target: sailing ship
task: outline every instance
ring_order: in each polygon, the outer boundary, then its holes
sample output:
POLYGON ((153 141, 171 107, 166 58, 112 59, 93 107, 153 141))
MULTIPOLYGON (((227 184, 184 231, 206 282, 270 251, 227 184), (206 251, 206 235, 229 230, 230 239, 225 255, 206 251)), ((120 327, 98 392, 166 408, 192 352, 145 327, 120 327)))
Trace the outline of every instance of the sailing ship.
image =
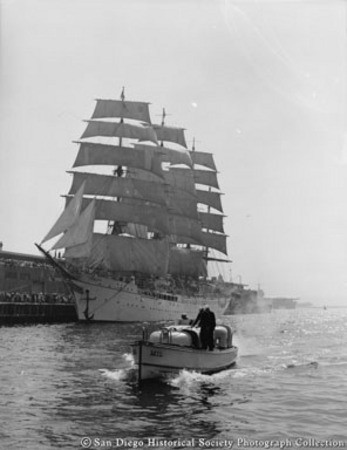
POLYGON ((192 149, 188 149, 183 128, 169 126, 165 123, 166 113, 163 109, 161 124, 152 123, 148 102, 126 101, 123 88, 120 99, 97 99, 94 111, 81 137, 77 142, 79 149, 71 171, 72 183, 65 200, 65 209, 38 247, 49 257, 59 251, 60 260, 54 259, 74 292, 78 319, 84 321, 148 321, 177 320, 184 314, 195 316, 199 308, 208 303, 217 316, 223 314, 229 303, 231 292, 235 287, 223 281, 221 277, 208 278, 208 264, 214 261, 230 262, 227 258, 226 235, 223 228, 223 212, 215 163, 212 154, 195 150, 195 140, 192 149), (42 243, 59 237, 49 251, 42 249, 42 243))

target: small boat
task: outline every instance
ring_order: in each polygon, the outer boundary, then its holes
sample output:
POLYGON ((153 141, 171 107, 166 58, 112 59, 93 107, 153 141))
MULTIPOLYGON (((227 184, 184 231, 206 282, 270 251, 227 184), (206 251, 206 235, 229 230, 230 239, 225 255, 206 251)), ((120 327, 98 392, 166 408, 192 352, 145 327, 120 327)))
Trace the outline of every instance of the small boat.
POLYGON ((138 369, 138 381, 149 379, 162 378, 169 375, 176 374, 183 369, 204 374, 212 374, 226 369, 232 366, 236 361, 238 349, 232 342, 232 338, 233 332, 230 326, 222 325, 217 326, 214 331, 215 346, 213 350, 208 350, 201 348, 200 337, 200 328, 183 325, 166 326, 153 332, 149 336, 145 329, 143 339, 133 344, 133 353, 138 369))

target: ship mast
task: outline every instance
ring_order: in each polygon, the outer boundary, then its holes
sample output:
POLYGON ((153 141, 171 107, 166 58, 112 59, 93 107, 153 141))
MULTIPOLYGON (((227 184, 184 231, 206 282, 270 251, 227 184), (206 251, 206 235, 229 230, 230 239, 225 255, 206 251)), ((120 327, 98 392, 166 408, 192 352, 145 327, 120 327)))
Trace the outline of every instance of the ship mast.
MULTIPOLYGON (((114 234, 119 232, 122 228, 120 223, 116 221, 109 221, 108 226, 108 231, 110 234, 114 234)), ((126 176, 126 173, 121 165, 118 166, 113 169, 113 175, 117 177, 122 177, 123 175, 126 176)), ((124 90, 125 90, 124 86, 123 85, 120 97, 120 98, 124 106, 125 96, 124 90)), ((120 133, 119 140, 119 146, 121 149, 122 145, 122 136, 120 133)), ((124 123, 124 119, 121 115, 120 121, 120 125, 124 123)), ((121 200, 117 197, 114 201, 118 202, 121 200)))
MULTIPOLYGON (((165 108, 163 108, 162 113, 161 127, 165 127, 165 119, 167 115, 171 115, 169 114, 167 114, 165 108)), ((164 140, 162 137, 161 142, 160 146, 161 145, 162 148, 164 145, 164 140)))
MULTIPOLYGON (((205 254, 204 258, 206 262, 206 264, 208 264, 208 260, 209 248, 210 247, 206 246, 204 252, 205 254)), ((195 152, 196 148, 195 147, 195 137, 193 137, 192 150, 192 152, 195 152)), ((210 206, 207 207, 207 212, 210 213, 210 206)), ((192 170, 194 171, 195 165, 194 163, 192 166, 192 170)), ((211 192, 211 188, 209 188, 209 192, 211 192)), ((205 278, 206 280, 206 275, 205 278)), ((207 231, 208 233, 208 230, 207 231)))

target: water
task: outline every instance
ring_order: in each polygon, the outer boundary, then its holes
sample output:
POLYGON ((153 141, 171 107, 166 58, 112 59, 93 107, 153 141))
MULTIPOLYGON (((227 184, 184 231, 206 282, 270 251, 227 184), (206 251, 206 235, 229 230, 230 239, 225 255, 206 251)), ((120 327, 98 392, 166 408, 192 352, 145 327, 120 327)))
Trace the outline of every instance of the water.
POLYGON ((134 379, 135 371, 128 344, 141 336, 141 326, 132 324, 68 324, 4 327, 0 328, 1 347, 0 396, 0 448, 21 450, 82 449, 81 439, 88 436, 93 441, 83 440, 84 448, 152 448, 156 449, 179 448, 321 448, 323 440, 329 440, 323 447, 332 448, 344 444, 347 448, 347 309, 277 311, 271 314, 230 316, 225 319, 237 329, 233 340, 239 347, 239 359, 235 368, 210 376, 186 372, 164 382, 147 383, 139 389, 134 379))

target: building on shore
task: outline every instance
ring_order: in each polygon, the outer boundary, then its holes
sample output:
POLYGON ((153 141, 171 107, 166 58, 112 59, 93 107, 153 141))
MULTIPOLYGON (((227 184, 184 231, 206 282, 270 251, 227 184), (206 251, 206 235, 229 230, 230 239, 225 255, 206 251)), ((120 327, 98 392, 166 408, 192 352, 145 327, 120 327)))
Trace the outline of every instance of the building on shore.
POLYGON ((41 256, 4 251, 0 251, 0 292, 6 292, 37 293, 56 293, 69 295, 70 293, 60 274, 49 264, 45 258, 41 256))
POLYGON ((255 314, 267 312, 271 312, 271 306, 264 297, 264 292, 260 289, 251 289, 242 284, 238 284, 238 288, 232 292, 230 302, 228 307, 225 313, 226 315, 237 314, 255 314))
POLYGON ((238 289, 232 292, 230 302, 225 314, 229 315, 232 314, 251 314, 268 313, 274 310, 285 309, 295 309, 297 304, 298 298, 280 297, 265 297, 263 292, 260 288, 256 289, 251 289, 244 285, 239 283, 238 289))

